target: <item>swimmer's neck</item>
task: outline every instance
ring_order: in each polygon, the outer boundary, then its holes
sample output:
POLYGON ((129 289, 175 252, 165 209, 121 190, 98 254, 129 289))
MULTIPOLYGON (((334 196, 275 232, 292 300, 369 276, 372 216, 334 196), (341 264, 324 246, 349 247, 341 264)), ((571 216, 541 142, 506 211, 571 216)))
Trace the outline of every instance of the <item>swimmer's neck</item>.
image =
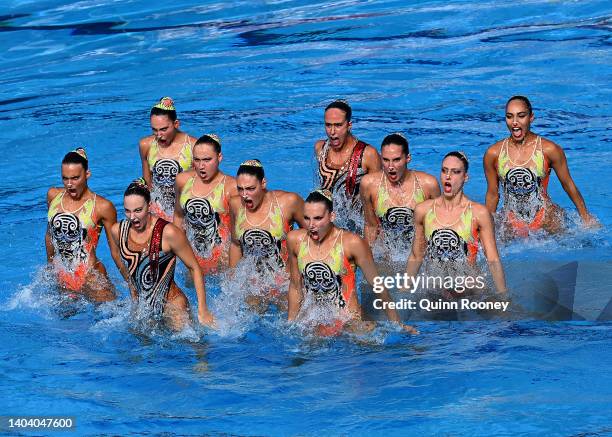
POLYGON ((247 210, 248 212, 252 213, 256 213, 260 211, 265 203, 269 193, 268 189, 264 190, 264 194, 260 203, 256 207, 249 211, 247 210))
POLYGON ((221 178, 225 175, 219 170, 217 170, 217 171, 213 177, 207 181, 205 181, 198 176, 200 180, 200 181, 204 186, 208 186, 213 184, 217 181, 216 180, 221 178))
POLYGON ((510 141, 512 145, 518 148, 520 148, 527 145, 532 143, 535 139, 534 137, 538 137, 530 131, 528 131, 522 140, 515 140, 511 135, 510 137, 510 141))
POLYGON ((153 227, 155 220, 155 218, 150 212, 147 216, 147 222, 143 225, 142 229, 137 229, 133 226, 130 227, 130 230, 133 230, 136 234, 141 235, 145 233, 151 228, 153 227))
POLYGON ((462 190, 456 194, 452 196, 446 197, 448 196, 441 196, 441 205, 444 209, 451 210, 455 207, 460 206, 464 199, 464 195, 462 190))
POLYGON ((348 133, 346 138, 344 142, 337 148, 331 147, 334 151, 338 153, 343 152, 348 149, 352 149, 356 146, 357 142, 357 139, 350 133, 348 133))
POLYGON ((404 172, 401 178, 396 182, 390 181, 387 175, 385 173, 385 177, 387 177, 387 180, 391 186, 396 187, 401 187, 404 183, 405 181, 409 180, 410 175, 411 171, 406 167, 404 172))
POLYGON ((86 186, 82 192, 77 197, 73 197, 66 188, 66 194, 68 195, 68 199, 75 202, 79 202, 82 200, 91 193, 93 196, 93 194, 87 186, 86 186))
POLYGON ((314 245, 320 247, 327 241, 332 237, 330 237, 334 232, 337 226, 333 225, 332 225, 331 229, 322 237, 317 240, 313 240, 311 237, 311 239, 314 245))

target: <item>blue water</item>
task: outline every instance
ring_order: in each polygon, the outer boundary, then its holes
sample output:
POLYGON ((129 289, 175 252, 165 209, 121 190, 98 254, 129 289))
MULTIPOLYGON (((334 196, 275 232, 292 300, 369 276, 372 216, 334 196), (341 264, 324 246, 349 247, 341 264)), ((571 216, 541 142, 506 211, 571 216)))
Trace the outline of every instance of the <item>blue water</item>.
MULTIPOLYGON (((414 168, 436 173, 442 154, 459 147, 471 157, 473 167, 466 191, 474 200, 484 201, 485 183, 480 163, 487 146, 507 134, 503 118, 504 101, 513 93, 530 96, 537 116, 532 129, 564 146, 574 179, 592 211, 605 227, 590 233, 576 225, 563 237, 534 239, 500 247, 504 260, 610 261, 611 190, 611 9, 607 1, 580 2, 532 0, 506 3, 473 1, 373 2, 258 1, 222 2, 169 1, 26 0, 4 2, 0 20, 0 130, 4 142, 0 165, 0 256, 2 260, 0 329, 3 346, 0 355, 1 414, 76 416, 78 435, 114 434, 345 435, 602 435, 612 433, 612 372, 610 324, 590 322, 421 323, 419 336, 411 338, 383 329, 365 339, 304 340, 276 315, 227 319, 221 332, 141 335, 130 319, 128 297, 102 240, 98 253, 121 290, 120 301, 97 308, 85 305, 74 317, 62 318, 40 272, 44 264, 45 194, 48 187, 61 184, 59 163, 65 152, 84 144, 91 159, 90 187, 120 206, 123 188, 141 172, 136 142, 149 131, 148 111, 152 103, 166 94, 175 98, 184 130, 195 136, 214 131, 223 139, 224 171, 234 173, 240 161, 256 156, 263 161, 272 187, 307 193, 312 186, 312 143, 323 136, 323 106, 337 97, 348 98, 354 109, 354 133, 376 146, 387 133, 403 130, 410 139, 414 168)), ((609 283, 578 276, 594 297, 609 293, 609 283)), ((573 207, 554 176, 549 194, 571 212, 573 207)), ((220 288, 212 283, 208 291, 215 296, 220 288)))

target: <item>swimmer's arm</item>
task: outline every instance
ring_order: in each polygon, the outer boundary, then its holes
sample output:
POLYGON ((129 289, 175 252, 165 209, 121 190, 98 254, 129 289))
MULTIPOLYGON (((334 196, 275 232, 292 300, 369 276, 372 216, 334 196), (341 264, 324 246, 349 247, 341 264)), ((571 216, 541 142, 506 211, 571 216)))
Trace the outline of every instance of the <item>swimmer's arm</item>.
MULTIPOLYGON (((380 276, 374 262, 372 253, 366 241, 355 235, 351 235, 351 239, 347 238, 345 242, 349 247, 349 254, 353 259, 355 263, 361 270, 370 287, 374 285, 375 277, 380 276)), ((400 323, 400 319, 396 311, 386 306, 385 311, 389 320, 400 323)), ((391 302, 391 297, 387 289, 383 287, 383 291, 377 295, 385 302, 391 302)))
POLYGON ((297 264, 297 258, 295 252, 296 241, 297 239, 295 233, 291 232, 287 239, 288 252, 289 254, 288 261, 290 276, 290 281, 288 293, 288 320, 293 322, 299 313, 303 299, 302 284, 302 279, 297 264))
POLYGON ((236 179, 235 178, 228 175, 226 175, 225 190, 225 195, 229 202, 231 198, 238 195, 236 179))
POLYGON ((368 145, 364 151, 362 167, 366 170, 366 173, 378 172, 382 170, 382 162, 381 158, 376 149, 368 145))
POLYGON ((421 266, 426 250, 426 244, 424 232, 424 218, 426 213, 433 200, 423 202, 417 205, 415 209, 415 234, 411 251, 407 261, 406 272, 409 278, 416 276, 421 266))
POLYGON ((145 137, 140 141, 139 150, 141 160, 142 172, 142 176, 145 180, 150 190, 152 184, 151 179, 151 170, 148 163, 148 155, 150 148, 150 142, 149 137, 145 137))
POLYGON ((183 225, 184 213, 180 201, 180 196, 182 189, 184 185, 183 175, 186 175, 186 173, 180 173, 176 178, 174 187, 175 195, 175 205, 172 224, 173 223, 176 227, 183 231, 183 225))
POLYGON ((364 234, 367 241, 371 246, 376 239, 379 232, 379 221, 374 210, 371 190, 372 186, 372 179, 369 175, 365 175, 362 181, 360 189, 360 195, 364 211, 365 224, 364 227, 364 234))
POLYGON ((305 228, 306 224, 303 216, 304 206, 304 201, 301 196, 295 193, 288 193, 290 197, 290 202, 291 214, 293 222, 297 223, 300 228, 305 228))
POLYGON ((171 250, 184 264, 190 272, 193 279, 197 297, 198 315, 198 319, 201 324, 212 326, 214 323, 214 319, 207 306, 206 299, 206 291, 202 272, 198 263, 185 235, 182 231, 172 224, 168 224, 164 230, 163 239, 168 242, 171 250))
POLYGON ((229 250, 229 268, 235 268, 238 263, 242 257, 242 250, 238 239, 235 232, 235 212, 238 207, 240 203, 240 198, 237 196, 230 200, 230 218, 231 240, 229 250))
POLYGON ((121 258, 119 247, 112 233, 113 226, 117 224, 117 213, 113 204, 107 200, 98 203, 99 207, 98 215, 101 219, 103 224, 111 256, 120 273, 124 279, 128 280, 129 276, 127 269, 121 258))
POLYGON ((487 190, 485 200, 486 208, 493 214, 496 212, 499 201, 499 180, 496 167, 497 163, 498 152, 493 148, 496 146, 491 146, 484 155, 483 164, 487 185, 487 190))
POLYGON ((421 182, 425 196, 425 200, 430 199, 438 198, 441 194, 441 192, 438 180, 434 176, 427 174, 423 173, 423 175, 420 182, 421 182))
POLYGON ((52 263, 54 255, 54 248, 51 239, 48 224, 47 226, 47 230, 45 236, 45 242, 47 259, 47 263, 52 263))
POLYGON ((479 227, 478 231, 480 240, 497 292, 503 294, 507 292, 505 277, 502 264, 501 264, 495 238, 495 231, 493 218, 490 212, 481 205, 474 205, 474 212, 477 218, 479 227))
MULTIPOLYGON (((53 245, 51 239, 49 225, 47 222, 47 227, 45 235, 45 241, 47 260, 48 263, 51 263, 55 254, 53 245)), ((49 188, 47 195, 47 207, 48 209, 54 197, 58 194, 59 190, 56 188, 49 188)))
MULTIPOLYGON (((138 294, 136 289, 130 277, 126 266, 119 270, 128 285, 128 286, 132 300, 135 301, 138 299, 138 294)), ((117 222, 111 226, 109 242, 111 238, 115 244, 115 245, 119 246, 119 236, 120 224, 117 222)), ((108 239, 108 233, 107 236, 108 239)))
POLYGON ((550 161, 551 166, 554 170, 564 190, 574 204, 582 220, 586 224, 590 223, 596 220, 588 212, 584 199, 570 174, 565 153, 561 147, 551 142, 547 141, 546 148, 546 154, 550 161))

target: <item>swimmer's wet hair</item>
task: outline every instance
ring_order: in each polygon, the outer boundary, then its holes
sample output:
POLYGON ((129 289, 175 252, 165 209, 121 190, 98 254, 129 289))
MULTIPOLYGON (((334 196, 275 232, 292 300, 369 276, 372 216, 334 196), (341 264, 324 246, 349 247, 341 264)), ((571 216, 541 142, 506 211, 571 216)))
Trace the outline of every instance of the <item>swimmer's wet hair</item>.
POLYGON ((89 170, 88 169, 88 161, 86 153, 84 148, 80 147, 76 149, 67 153, 62 160, 62 164, 81 164, 85 171, 89 170))
POLYGON ((145 180, 142 178, 138 178, 131 182, 127 188, 124 193, 124 197, 131 195, 137 195, 143 197, 147 203, 150 203, 151 198, 150 191, 145 180))
POLYGON ((263 166, 259 160, 255 159, 252 159, 242 162, 239 167, 237 172, 237 176, 240 176, 242 174, 246 174, 254 176, 261 182, 264 178, 265 174, 263 166))
POLYGON ((306 198, 305 203, 324 203, 329 212, 333 212, 333 197, 331 191, 324 189, 318 189, 311 192, 306 198))
POLYGON ((523 102, 527 107, 529 111, 529 114, 532 114, 532 107, 531 103, 527 97, 520 95, 517 95, 513 96, 509 99, 508 100, 505 106, 507 108, 510 102, 514 100, 519 100, 523 102))
POLYGON ((346 121, 350 123, 352 115, 352 110, 350 106, 346 100, 342 99, 338 99, 328 104, 325 109, 325 113, 328 110, 333 108, 342 110, 346 115, 346 121))
POLYGON ((173 99, 170 97, 162 97, 151 109, 150 116, 157 115, 165 115, 173 122, 177 120, 177 115, 176 110, 173 99))
POLYGON ((394 144, 402 146, 403 153, 407 155, 409 154, 409 144, 407 139, 402 133, 397 132, 388 135, 384 138, 381 144, 381 152, 383 147, 388 146, 386 145, 394 144))
POLYGON ((221 141, 219 137, 215 134, 210 133, 212 134, 207 134, 203 135, 199 138, 197 140, 194 145, 194 148, 196 145, 207 144, 212 145, 216 153, 220 153, 221 151, 221 141))
POLYGON ((462 161, 464 165, 465 171, 467 174, 469 166, 469 162, 467 157, 464 152, 460 151, 451 151, 444 156, 443 160, 450 156, 455 157, 462 161))

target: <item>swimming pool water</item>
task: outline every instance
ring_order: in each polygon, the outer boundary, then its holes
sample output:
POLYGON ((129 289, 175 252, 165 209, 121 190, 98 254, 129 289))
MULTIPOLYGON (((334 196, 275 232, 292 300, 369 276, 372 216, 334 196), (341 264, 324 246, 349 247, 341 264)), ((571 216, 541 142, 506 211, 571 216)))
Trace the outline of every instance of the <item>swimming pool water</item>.
MULTIPOLYGON (((389 132, 402 131, 409 137, 414 168, 435 174, 444 152, 462 148, 473 161, 466 194, 484 202, 485 182, 480 163, 486 147, 506 134, 502 107, 510 94, 528 95, 537 115, 532 129, 565 147, 572 175, 590 208, 604 226, 600 231, 585 231, 575 224, 566 236, 519 241, 500 248, 504 261, 539 262, 544 260, 610 262, 611 173, 610 5, 603 1, 584 2, 531 0, 508 3, 467 1, 377 2, 343 1, 173 2, 84 0, 6 1, 0 17, 0 131, 4 135, 0 164, 0 255, 2 259, 0 330, 3 341, 0 363, 1 415, 74 415, 79 435, 179 434, 186 435, 602 435, 612 433, 611 330, 606 322, 423 322, 418 337, 408 337, 382 328, 366 339, 304 340, 277 315, 229 317, 219 332, 194 331, 175 336, 159 332, 144 337, 130 319, 129 298, 102 240, 98 252, 123 294, 118 302, 96 308, 86 305, 72 317, 62 318, 43 278, 46 189, 61 184, 59 163, 66 152, 81 144, 87 148, 92 172, 89 187, 114 202, 122 218, 121 197, 126 184, 140 174, 137 140, 149 132, 148 109, 161 95, 175 98, 183 130, 195 136, 214 131, 223 139, 223 170, 233 175, 242 160, 255 157, 263 160, 271 187, 307 193, 312 187, 312 144, 323 136, 323 107, 334 98, 347 98, 353 106, 356 136, 376 146, 389 132)), ((610 284, 581 275, 577 282, 595 297, 609 293, 610 284)), ((553 175, 549 191, 554 200, 572 212, 574 208, 553 175)), ((214 282, 208 293, 220 292, 214 282)))

